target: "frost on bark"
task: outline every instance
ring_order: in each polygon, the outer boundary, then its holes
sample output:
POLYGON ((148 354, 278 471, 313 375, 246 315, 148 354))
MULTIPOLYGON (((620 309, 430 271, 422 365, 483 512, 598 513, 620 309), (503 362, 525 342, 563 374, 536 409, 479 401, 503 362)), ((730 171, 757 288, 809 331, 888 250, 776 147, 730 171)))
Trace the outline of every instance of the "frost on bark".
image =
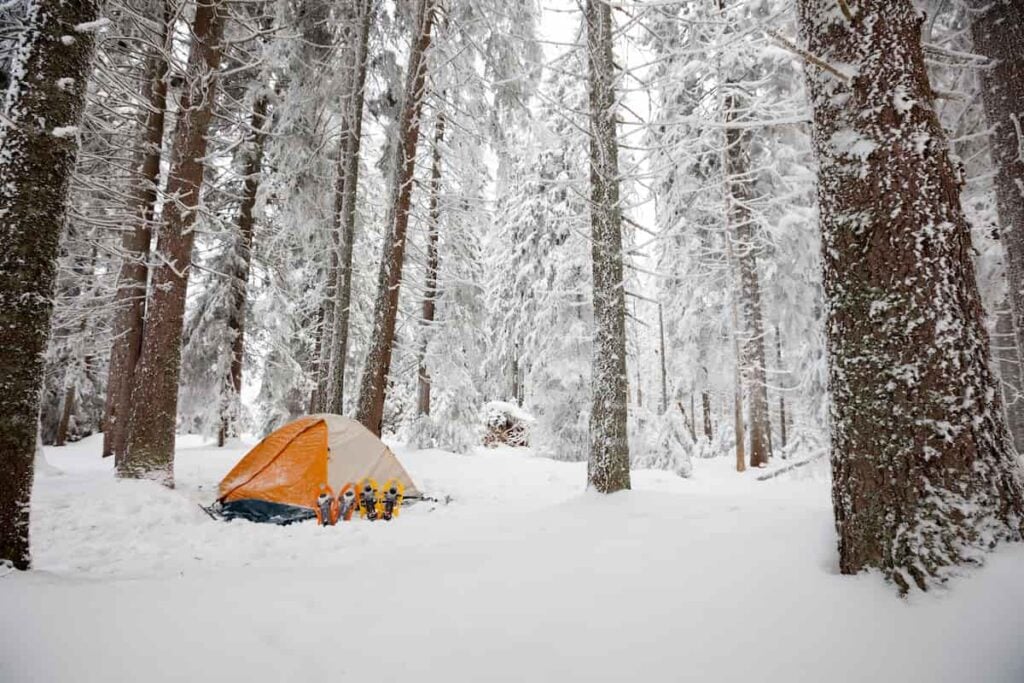
POLYGON ((809 65, 807 79, 814 110, 814 142, 820 166, 819 195, 831 391, 833 491, 841 570, 845 575, 876 567, 905 591, 912 583, 923 589, 946 576, 951 565, 980 560, 982 550, 1002 540, 1020 540, 1024 508, 1019 467, 1011 447, 990 356, 973 268, 969 230, 959 200, 961 180, 934 109, 922 51, 920 28, 922 18, 910 0, 863 0, 848 19, 834 0, 799 0, 799 17, 811 53, 851 74, 848 80, 809 65))
MULTIPOLYGON (((1002 242, 1007 256, 1007 275, 1013 329, 1018 358, 1018 368, 1012 384, 1018 384, 1021 375, 1019 360, 1024 344, 1024 6, 1017 0, 970 0, 971 33, 975 51, 993 60, 991 66, 980 70, 983 102, 987 120, 992 130, 989 139, 991 154, 995 167, 994 181, 1002 242)), ((1016 400, 1007 406, 1008 418, 1018 451, 1023 447, 1024 400, 1016 400)))
POLYGON ((239 436, 240 397, 244 354, 245 326, 248 281, 252 256, 252 246, 256 220, 254 212, 259 191, 267 132, 265 128, 267 117, 268 97, 266 93, 260 93, 254 97, 247 143, 242 200, 239 207, 234 262, 227 319, 227 327, 231 342, 231 353, 221 406, 221 421, 218 437, 218 445, 223 446, 227 439, 239 436))
POLYGON ((630 488, 629 453, 627 434, 628 389, 626 362, 625 310, 616 116, 615 68, 612 49, 614 28, 609 5, 601 0, 587 0, 585 11, 587 38, 590 121, 590 161, 593 297, 594 318, 593 395, 590 422, 590 445, 588 463, 588 484, 600 492, 607 493, 630 488))
MULTIPOLYGON (((787 422, 785 398, 784 394, 781 390, 779 393, 779 426, 781 446, 783 450, 787 447, 787 422)), ((782 345, 780 329, 776 324, 775 330, 777 371, 780 377, 785 373, 783 362, 782 345)))
POLYGON ((372 0, 361 0, 358 4, 357 33, 351 52, 351 89, 347 106, 346 124, 341 147, 343 152, 339 168, 340 177, 335 217, 338 227, 337 259, 334 277, 334 298, 332 308, 332 329, 326 331, 331 341, 326 386, 326 412, 341 414, 344 408, 344 388, 352 287, 352 260, 355 235, 356 203, 358 196, 359 170, 369 33, 373 8, 372 0))
POLYGON ((1008 426, 1017 452, 1024 453, 1024 386, 1020 355, 1016 342, 1014 321, 1008 301, 1004 301, 995 313, 996 322, 992 344, 992 352, 998 367, 1002 397, 1006 410, 1008 426))
POLYGON ((430 44, 435 12, 435 0, 419 0, 416 34, 411 44, 399 131, 398 157, 394 166, 391 207, 392 223, 384 239, 370 342, 361 379, 356 419, 377 435, 381 433, 384 403, 391 360, 403 264, 418 141, 420 130, 420 119, 427 74, 426 54, 430 44))
MULTIPOLYGON (((736 330, 742 337, 737 361, 740 365, 747 412, 747 428, 750 440, 749 463, 751 467, 766 466, 771 456, 769 411, 766 377, 766 355, 764 345, 764 329, 757 259, 757 241, 755 220, 749 208, 754 197, 750 161, 750 132, 740 127, 727 127, 725 133, 724 169, 728 204, 729 235, 738 276, 738 296, 742 331, 736 330)), ((725 117, 727 124, 741 121, 734 95, 725 97, 725 117)))
POLYGON ((0 347, 0 513, 0 562, 11 562, 18 570, 30 567, 29 512, 38 426, 39 394, 43 379, 44 357, 49 331, 59 241, 65 216, 67 193, 78 151, 77 126, 81 117, 94 42, 91 31, 75 29, 98 18, 98 3, 91 0, 34 0, 27 5, 25 29, 19 39, 11 67, 12 80, 5 92, 0 130, 0 347))
POLYGON ((432 154, 427 245, 426 279, 422 307, 422 323, 425 329, 424 338, 421 345, 418 364, 417 413, 423 415, 429 415, 431 404, 431 379, 426 362, 429 334, 434 322, 438 289, 439 254, 438 247, 440 214, 441 158, 441 146, 444 138, 445 122, 443 113, 438 112, 436 116, 432 154))
POLYGON ((167 188, 168 201, 163 210, 142 343, 133 383, 129 429, 125 453, 117 465, 119 476, 156 479, 173 487, 173 462, 181 345, 185 302, 194 234, 192 230, 199 204, 207 143, 206 135, 213 112, 226 7, 220 0, 197 3, 185 84, 180 99, 167 188))
POLYGON ((143 136, 140 147, 137 184, 133 194, 135 224, 127 228, 122 237, 121 247, 123 252, 111 329, 111 348, 103 426, 103 457, 114 455, 116 461, 123 454, 127 432, 133 377, 141 346, 147 293, 148 260, 158 188, 166 116, 168 63, 165 50, 170 50, 172 6, 170 2, 166 0, 162 4, 162 42, 153 52, 147 66, 147 73, 143 136))

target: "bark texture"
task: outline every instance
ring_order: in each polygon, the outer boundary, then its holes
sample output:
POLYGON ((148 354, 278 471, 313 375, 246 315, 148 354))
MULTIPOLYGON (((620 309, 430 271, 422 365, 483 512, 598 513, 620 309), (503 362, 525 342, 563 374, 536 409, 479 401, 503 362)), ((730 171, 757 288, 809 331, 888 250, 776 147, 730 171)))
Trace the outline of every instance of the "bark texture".
POLYGON ((903 590, 944 579, 951 565, 980 560, 982 550, 1002 540, 1020 540, 1024 508, 1019 467, 1010 443, 991 360, 973 268, 969 229, 959 202, 961 178, 949 155, 948 142, 934 110, 921 44, 921 15, 910 0, 861 0, 848 20, 833 0, 799 0, 799 18, 810 52, 852 74, 847 80, 808 65, 807 77, 814 110, 814 142, 820 165, 819 191, 831 393, 833 494, 841 570, 845 575, 877 567, 903 590))
POLYGON ((245 179, 236 227, 237 231, 231 287, 231 299, 227 320, 227 327, 231 340, 231 356, 222 399, 221 425, 218 436, 218 445, 223 446, 227 439, 237 437, 239 433, 240 397, 244 356, 245 323, 247 303, 247 288, 252 256, 252 246, 256 220, 254 211, 259 191, 267 132, 265 128, 267 120, 268 96, 263 92, 254 98, 250 122, 250 130, 246 148, 245 179))
POLYGON ((82 113, 94 42, 91 32, 76 30, 76 26, 97 20, 98 3, 92 0, 34 0, 27 6, 27 28, 21 35, 10 71, 15 77, 6 92, 0 126, 0 350, 0 563, 9 562, 19 569, 30 568, 29 517, 45 351, 49 333, 58 246, 65 217, 67 192, 78 153, 77 127, 82 113))
POLYGON ((184 311, 194 234, 192 230, 200 197, 207 143, 206 134, 212 117, 217 86, 217 75, 222 53, 221 41, 227 11, 225 3, 219 0, 197 3, 185 84, 181 95, 167 187, 168 201, 164 208, 157 249, 158 264, 154 268, 141 351, 134 377, 126 452, 117 465, 118 474, 123 477, 155 479, 173 487, 173 462, 184 311))
POLYGON ((1010 309, 1008 301, 1004 301, 995 314, 996 320, 992 349, 998 366, 1002 397, 1006 412, 1009 429, 1017 452, 1024 453, 1024 386, 1021 363, 1021 357, 1016 341, 1013 313, 1010 309))
POLYGON ((429 333, 434 323, 438 290, 439 252, 438 248, 440 215, 441 163, 441 146, 444 138, 445 122, 443 112, 436 115, 432 155, 427 246, 426 280, 422 305, 422 322, 426 332, 421 346, 418 367, 418 380, 417 413, 423 415, 429 415, 431 403, 431 380, 426 361, 429 333))
POLYGON ((378 289, 374 312, 372 337, 361 379, 356 419, 378 436, 381 432, 384 406, 391 360, 409 217, 417 148, 420 134, 420 119, 425 89, 427 69, 426 54, 430 44, 436 9, 435 0, 419 0, 417 30, 411 46, 399 131, 400 139, 392 184, 392 223, 384 241, 378 280, 378 289))
MULTIPOLYGON (((1007 256, 1007 278, 1018 371, 1012 383, 1019 387, 1021 351, 1024 347, 1024 4, 1016 0, 971 0, 971 32, 975 51, 992 59, 992 67, 980 70, 983 101, 987 120, 992 129, 989 139, 991 154, 996 170, 994 181, 1002 242, 1007 256)), ((1011 430, 1018 452, 1024 447, 1024 400, 1014 400, 1006 405, 1011 430)))
POLYGON ((616 69, 613 58, 613 25, 609 5, 601 0, 587 0, 585 10, 586 23, 590 118, 590 162, 593 298, 594 317, 593 396, 590 419, 590 445, 588 463, 588 484, 599 492, 608 493, 630 488, 629 451, 627 432, 628 382, 626 364, 625 308, 616 115, 616 69))
POLYGON ((116 460, 123 454, 127 433, 133 377, 141 347, 147 292, 148 263, 153 221, 157 196, 166 116, 168 65, 164 50, 170 50, 171 26, 171 3, 163 3, 163 27, 161 48, 153 51, 147 71, 147 107, 144 117, 143 139, 141 143, 138 182, 134 192, 135 224, 123 233, 121 248, 123 252, 111 331, 112 341, 108 374, 103 433, 103 457, 114 455, 116 460))

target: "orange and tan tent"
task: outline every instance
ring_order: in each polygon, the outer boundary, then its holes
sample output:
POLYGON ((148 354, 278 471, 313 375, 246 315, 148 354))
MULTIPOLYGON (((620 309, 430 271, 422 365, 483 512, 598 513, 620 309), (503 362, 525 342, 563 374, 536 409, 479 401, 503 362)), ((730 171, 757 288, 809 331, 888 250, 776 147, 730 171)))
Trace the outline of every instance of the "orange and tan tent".
POLYGON ((421 495, 394 453, 378 438, 358 422, 339 415, 321 414, 299 418, 274 431, 248 452, 220 482, 218 501, 222 515, 229 518, 241 517, 256 521, 286 523, 314 517, 317 497, 324 492, 335 494, 347 483, 355 484, 365 479, 373 479, 381 485, 393 480, 403 485, 405 498, 415 498, 421 495))

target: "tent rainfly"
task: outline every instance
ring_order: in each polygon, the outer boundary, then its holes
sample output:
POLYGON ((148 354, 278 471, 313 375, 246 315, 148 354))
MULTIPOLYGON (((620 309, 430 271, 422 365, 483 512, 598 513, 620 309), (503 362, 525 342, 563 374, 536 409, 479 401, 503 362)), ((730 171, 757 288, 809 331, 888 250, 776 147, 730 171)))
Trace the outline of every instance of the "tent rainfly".
POLYGON ((315 517, 316 498, 324 491, 336 495, 345 484, 373 479, 382 486, 392 479, 402 484, 406 499, 422 496, 395 455, 383 442, 358 422, 340 415, 320 414, 299 418, 274 431, 248 452, 220 482, 218 501, 220 514, 227 519, 239 517, 253 521, 283 524, 315 517))

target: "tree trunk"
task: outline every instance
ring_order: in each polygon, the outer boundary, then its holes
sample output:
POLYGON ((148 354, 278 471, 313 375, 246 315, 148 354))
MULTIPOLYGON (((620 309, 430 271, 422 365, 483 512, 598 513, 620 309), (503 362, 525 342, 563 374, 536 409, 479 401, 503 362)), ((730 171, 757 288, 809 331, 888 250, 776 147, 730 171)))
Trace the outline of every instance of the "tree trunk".
MULTIPOLYGON (((738 292, 734 291, 730 304, 733 346, 735 359, 734 374, 734 429, 736 456, 736 468, 738 472, 743 472, 746 468, 745 440, 746 430, 744 422, 743 397, 743 356, 740 338, 740 319, 738 297, 738 292)), ((727 233, 725 237, 727 260, 730 269, 736 270, 731 235, 727 233)))
POLYGON ((0 257, 0 350, 0 446, 0 562, 11 562, 16 569, 30 568, 29 517, 45 351, 49 332, 59 242, 66 213, 67 192, 78 153, 77 127, 82 113, 94 41, 92 32, 75 28, 98 19, 98 3, 93 0, 70 2, 35 0, 27 3, 25 28, 9 71, 16 77, 7 90, 0 125, 0 257))
POLYGON ((113 316, 111 334, 112 341, 108 373, 104 421, 103 457, 114 455, 117 461, 123 453, 126 441, 133 376, 140 351, 144 322, 151 230, 157 198, 165 123, 168 67, 165 51, 170 49, 171 29, 171 2, 163 2, 161 48, 152 53, 147 71, 147 101, 137 183, 133 197, 135 225, 123 234, 121 247, 123 252, 113 316))
POLYGON ((712 439, 713 435, 713 428, 711 414, 711 402, 709 393, 706 390, 701 393, 702 399, 704 435, 710 443, 712 439))
POLYGON ((340 414, 344 409, 344 391, 352 286, 352 260, 355 237, 356 204, 358 196, 359 170, 369 33, 373 9, 372 0, 360 0, 358 12, 358 33, 352 52, 352 88, 348 110, 347 126, 344 149, 344 183, 338 214, 340 227, 335 299, 332 319, 329 387, 327 411, 340 414))
POLYGON ((660 360, 661 382, 661 412, 665 413, 668 408, 667 372, 666 349, 662 304, 659 302, 658 306, 660 345, 660 360))
MULTIPOLYGON (((739 298, 744 339, 740 351, 744 390, 747 403, 750 441, 750 467, 764 467, 771 456, 770 429, 766 376, 766 356, 764 346, 764 332, 757 260, 755 221, 748 207, 753 198, 753 180, 750 173, 749 132, 737 127, 728 127, 725 132, 726 146, 724 157, 726 183, 728 194, 730 233, 728 239, 734 239, 737 246, 734 259, 739 275, 739 298)), ((725 119, 728 124, 739 120, 734 96, 728 95, 725 99, 725 119)))
POLYGON ((192 230, 200 198, 207 144, 206 135, 213 112, 217 86, 217 75, 222 53, 221 41, 227 10, 222 0, 197 3, 185 86, 182 91, 167 187, 168 202, 165 207, 157 248, 159 263, 154 269, 140 356, 136 367, 126 451, 117 468, 120 477, 155 478, 168 486, 173 486, 173 461, 183 319, 194 234, 192 230))
POLYGON ((440 215, 441 147, 444 135, 445 121, 443 113, 438 112, 435 123, 431 176, 427 248, 426 280, 422 308, 422 321, 425 333, 420 352, 418 379, 418 414, 430 415, 431 380, 426 363, 426 357, 429 334, 435 319, 439 262, 438 244, 440 215))
POLYGON ((75 389, 72 384, 66 387, 61 403, 61 416, 59 420, 54 442, 54 446, 59 447, 63 447, 66 443, 71 419, 74 412, 75 402, 75 389))
POLYGON ((511 363, 512 397, 516 405, 522 406, 522 384, 520 380, 520 370, 519 361, 518 342, 514 345, 511 363))
POLYGON ((809 65, 806 73, 814 111, 814 141, 820 165, 819 196, 828 341, 832 428, 833 499, 839 542, 840 568, 845 575, 876 567, 906 591, 912 582, 922 589, 947 575, 949 565, 977 561, 979 551, 1001 540, 1020 540, 1024 506, 1019 466, 1011 445, 993 372, 971 255, 970 231, 959 202, 961 180, 949 154, 948 141, 935 113, 921 45, 921 17, 911 0, 862 0, 848 21, 831 0, 799 0, 800 21, 810 52, 855 74, 847 80, 809 65))
MULTIPOLYGON (((1006 266, 1017 366, 1016 380, 1010 383, 1020 388, 1022 350, 1024 346, 1024 151, 1024 76, 1024 7, 1017 0, 971 0, 971 32, 975 51, 993 60, 992 66, 980 70, 983 101, 987 120, 993 131, 989 138, 991 154, 996 170, 994 181, 1002 242, 1006 255, 1006 266)), ((1024 447, 1024 401, 1014 401, 1006 406, 1010 427, 1018 452, 1024 447)))
POLYGON ((1024 384, 1022 378, 1021 355, 1017 346, 1012 312, 1006 300, 995 314, 996 320, 995 337, 992 341, 992 352, 996 359, 1000 378, 1001 393, 1006 413, 1008 425, 1014 445, 1018 453, 1024 453, 1024 396, 1024 384))
POLYGON ((267 93, 261 93, 254 98, 244 172, 245 176, 242 200, 239 209, 233 279, 231 286, 231 300, 227 320, 227 327, 231 341, 231 356, 222 399, 221 425, 218 436, 218 445, 223 446, 227 439, 237 437, 244 354, 244 342, 247 295, 247 284, 250 270, 255 219, 254 210, 260 185, 265 144, 267 133, 265 129, 268 101, 267 93))
MULTIPOLYGON (((785 399, 782 390, 779 393, 779 417, 781 446, 785 450, 787 443, 787 423, 785 399)), ((781 376, 784 371, 780 328, 776 324, 775 329, 777 360, 778 367, 781 376)))
POLYGON ((594 334, 593 361, 593 397, 590 419, 590 449, 588 463, 588 483, 598 491, 608 493, 630 488, 629 449, 627 433, 628 389, 626 361, 625 310, 616 116, 616 79, 613 51, 614 28, 609 5, 601 0, 586 0, 587 48, 590 115, 590 165, 594 334))
POLYGON ((420 117, 426 82, 427 66, 425 57, 431 41, 431 35, 435 14, 435 0, 419 0, 416 36, 411 46, 399 133, 401 142, 394 168, 395 175, 392 185, 392 226, 385 237, 378 280, 378 288, 370 346, 364 365, 357 411, 357 420, 377 435, 381 434, 384 404, 390 367, 410 208, 420 124, 420 117))

